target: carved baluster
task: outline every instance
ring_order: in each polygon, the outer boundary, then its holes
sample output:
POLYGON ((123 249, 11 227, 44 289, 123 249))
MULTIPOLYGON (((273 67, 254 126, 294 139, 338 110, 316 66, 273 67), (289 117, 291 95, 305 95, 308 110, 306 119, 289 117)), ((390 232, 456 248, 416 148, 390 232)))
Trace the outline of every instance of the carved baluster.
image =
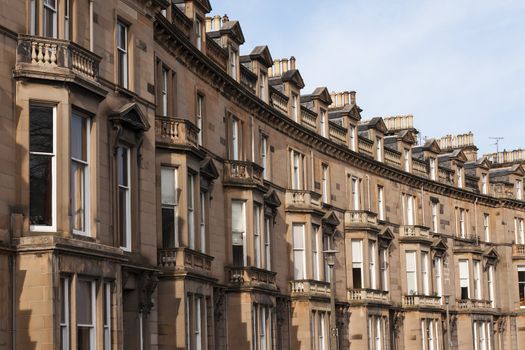
POLYGON ((36 45, 37 43, 33 41, 32 43, 31 41, 31 63, 33 64, 37 63, 37 55, 36 50, 37 52, 36 45))

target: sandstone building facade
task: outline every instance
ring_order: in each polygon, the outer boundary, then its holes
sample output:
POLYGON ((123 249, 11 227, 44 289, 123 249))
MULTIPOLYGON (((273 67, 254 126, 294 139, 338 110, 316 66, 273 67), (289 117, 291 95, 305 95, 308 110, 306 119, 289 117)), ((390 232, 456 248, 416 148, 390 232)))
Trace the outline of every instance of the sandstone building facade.
POLYGON ((209 0, 0 0, 0 349, 257 349, 425 349, 497 350, 525 348, 525 203, 524 199, 525 154, 523 150, 478 156, 472 133, 420 141, 411 116, 362 119, 355 92, 331 93, 323 86, 306 95, 296 59, 273 59, 267 46, 257 46, 246 55, 239 54, 245 39, 239 22, 213 14, 209 0))

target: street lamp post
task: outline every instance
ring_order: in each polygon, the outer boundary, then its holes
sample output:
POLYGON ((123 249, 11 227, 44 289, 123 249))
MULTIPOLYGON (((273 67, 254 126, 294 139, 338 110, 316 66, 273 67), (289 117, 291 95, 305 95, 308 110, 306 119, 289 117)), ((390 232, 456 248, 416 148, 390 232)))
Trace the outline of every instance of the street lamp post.
POLYGON ((334 250, 326 250, 322 252, 326 255, 325 256, 326 262, 330 270, 330 298, 331 306, 330 329, 330 350, 337 350, 337 337, 338 335, 336 321, 335 295, 335 281, 334 274, 335 258, 335 254, 338 252, 334 250))
POLYGON ((450 323, 449 306, 450 296, 448 295, 444 295, 444 298, 446 306, 446 310, 447 330, 447 347, 449 350, 452 348, 451 339, 451 327, 450 323))

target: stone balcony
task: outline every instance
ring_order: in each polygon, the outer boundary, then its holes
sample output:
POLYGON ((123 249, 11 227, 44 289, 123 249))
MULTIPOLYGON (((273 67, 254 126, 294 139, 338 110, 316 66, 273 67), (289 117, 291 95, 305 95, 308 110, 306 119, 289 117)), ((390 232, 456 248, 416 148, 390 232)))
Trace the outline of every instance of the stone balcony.
POLYGON ((525 260, 525 244, 513 244, 512 247, 512 258, 515 259, 521 259, 525 260))
POLYGON ((189 120, 176 118, 162 117, 157 116, 155 120, 155 136, 157 145, 159 145, 171 148, 198 148, 198 135, 199 129, 192 123, 189 120))
POLYGON ((309 212, 316 211, 321 211, 322 207, 321 199, 322 195, 318 193, 312 191, 306 190, 293 190, 289 189, 286 190, 285 201, 286 210, 291 211, 305 211, 309 212))
POLYGON ((490 301, 489 300, 469 299, 458 299, 456 300, 457 304, 457 309, 460 310, 468 311, 477 310, 488 310, 493 309, 493 308, 490 301))
POLYGON ((276 281, 276 272, 266 270, 250 266, 245 267, 226 267, 226 275, 230 284, 242 288, 260 288, 268 290, 277 290, 276 281))
POLYGON ((168 248, 158 249, 158 265, 162 268, 164 272, 191 272, 208 276, 211 272, 211 264, 214 258, 206 254, 187 248, 180 247, 178 248, 168 248))
POLYGON ((348 289, 348 300, 351 304, 372 303, 379 303, 383 304, 389 302, 389 292, 387 291, 372 289, 348 289))
POLYGON ((253 187, 259 186, 262 187, 264 186, 263 174, 263 168, 257 164, 250 161, 240 161, 228 160, 224 162, 224 184, 230 186, 253 187))
POLYGON ((366 228, 373 229, 378 229, 377 214, 370 211, 362 210, 350 210, 345 212, 344 219, 344 224, 345 230, 355 230, 368 229, 366 228))
POLYGON ((438 296, 420 295, 406 295, 402 297, 402 306, 406 308, 412 308, 429 307, 438 308, 442 307, 442 298, 438 296))
POLYGON ((399 229, 400 241, 415 242, 432 243, 433 238, 428 227, 416 225, 402 225, 399 229))
POLYGON ((330 283, 321 281, 311 280, 294 280, 290 281, 291 295, 293 297, 305 297, 309 298, 313 297, 322 298, 330 298, 331 292, 330 283))
POLYGON ((101 57, 73 42, 66 40, 19 34, 17 47, 16 66, 14 72, 14 77, 21 77, 73 82, 86 83, 92 87, 96 85, 98 88, 99 66, 101 57))

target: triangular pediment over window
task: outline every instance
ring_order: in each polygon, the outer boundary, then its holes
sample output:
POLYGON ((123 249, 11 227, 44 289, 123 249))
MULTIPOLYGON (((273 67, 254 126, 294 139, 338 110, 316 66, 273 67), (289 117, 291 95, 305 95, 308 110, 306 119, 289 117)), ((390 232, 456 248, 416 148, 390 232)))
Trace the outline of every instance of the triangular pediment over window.
POLYGON ((114 122, 118 122, 123 125, 127 127, 136 131, 146 131, 150 129, 150 125, 146 117, 136 102, 131 102, 125 104, 119 108, 110 112, 108 116, 110 121, 114 122))
POLYGON ((340 222, 336 215, 333 211, 329 211, 322 219, 322 223, 325 225, 327 225, 331 226, 335 228, 335 227, 339 226, 340 222))
POLYGON ((440 238, 438 238, 434 240, 431 246, 431 247, 434 257, 436 256, 441 257, 445 254, 448 248, 448 247, 444 240, 440 238))
POLYGON ((488 249, 483 253, 483 258, 485 262, 485 268, 496 265, 499 260, 500 256, 499 255, 494 247, 492 247, 488 249))
POLYGON ((269 206, 273 208, 276 208, 281 206, 281 202, 275 190, 270 190, 264 197, 264 199, 265 205, 269 206))
POLYGON ((208 157, 208 158, 204 159, 200 168, 200 174, 205 177, 211 180, 215 180, 219 177, 219 173, 212 159, 208 157))

